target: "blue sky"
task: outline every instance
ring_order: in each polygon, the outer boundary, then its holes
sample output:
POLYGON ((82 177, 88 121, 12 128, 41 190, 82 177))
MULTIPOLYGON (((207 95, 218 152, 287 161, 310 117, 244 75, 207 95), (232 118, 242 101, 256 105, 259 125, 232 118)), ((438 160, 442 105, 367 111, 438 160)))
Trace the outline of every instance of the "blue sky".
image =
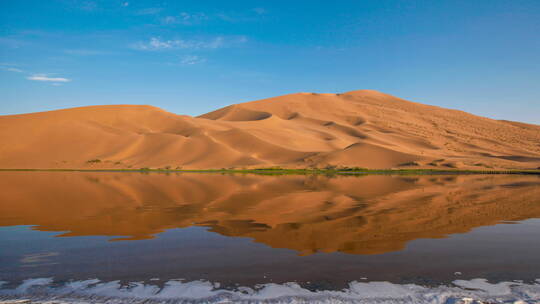
POLYGON ((540 0, 515 0, 393 1, 290 1, 222 1, 63 0, 33 1, 0 0, 0 114, 12 114, 98 104, 151 104, 179 114, 198 115, 226 105, 296 92, 342 92, 361 89, 374 89, 419 102, 459 109, 488 117, 540 123, 540 0))

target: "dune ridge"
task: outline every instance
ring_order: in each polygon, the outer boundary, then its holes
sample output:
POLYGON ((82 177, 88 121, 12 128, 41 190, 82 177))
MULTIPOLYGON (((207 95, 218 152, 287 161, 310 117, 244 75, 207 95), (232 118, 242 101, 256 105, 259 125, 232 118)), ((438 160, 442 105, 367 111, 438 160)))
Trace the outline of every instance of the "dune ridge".
POLYGON ((195 169, 246 168, 279 166, 289 168, 343 166, 376 169, 398 168, 465 169, 536 169, 540 167, 540 126, 516 122, 494 120, 458 111, 408 101, 373 90, 362 90, 338 94, 299 93, 233 105, 196 117, 172 114, 156 107, 134 105, 92 106, 37 113, 0 116, 0 169, 53 169, 57 168, 106 169, 145 168, 195 169))

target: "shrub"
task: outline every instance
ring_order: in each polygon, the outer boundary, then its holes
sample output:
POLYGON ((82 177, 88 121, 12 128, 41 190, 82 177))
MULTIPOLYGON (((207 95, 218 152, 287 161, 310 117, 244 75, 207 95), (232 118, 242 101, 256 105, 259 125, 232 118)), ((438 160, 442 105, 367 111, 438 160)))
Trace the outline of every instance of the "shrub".
POLYGON ((414 161, 410 162, 408 162, 397 165, 399 166, 419 166, 420 164, 414 161))
POLYGON ((92 164, 95 163, 99 163, 103 162, 99 159, 91 159, 93 160, 89 160, 86 162, 92 164))
POLYGON ((351 168, 353 171, 368 171, 369 169, 361 167, 355 167, 351 168))
POLYGON ((340 171, 368 171, 369 169, 361 167, 356 167, 358 166, 353 167, 349 167, 345 166, 343 167, 338 167, 337 170, 340 171))

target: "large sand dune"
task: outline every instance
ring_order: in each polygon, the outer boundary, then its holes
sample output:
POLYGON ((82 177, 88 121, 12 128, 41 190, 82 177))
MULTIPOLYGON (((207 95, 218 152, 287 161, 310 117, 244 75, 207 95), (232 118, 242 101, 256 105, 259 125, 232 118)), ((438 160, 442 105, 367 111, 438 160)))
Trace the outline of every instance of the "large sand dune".
POLYGON ((185 169, 246 168, 278 166, 292 168, 339 166, 374 168, 457 168, 484 169, 535 169, 540 167, 540 126, 485 118, 462 112, 407 101, 376 91, 362 90, 339 94, 299 93, 229 106, 197 117, 173 114, 151 106, 118 105, 114 106, 95 106, 19 115, 0 116, 0 168, 118 168, 181 168, 185 169))

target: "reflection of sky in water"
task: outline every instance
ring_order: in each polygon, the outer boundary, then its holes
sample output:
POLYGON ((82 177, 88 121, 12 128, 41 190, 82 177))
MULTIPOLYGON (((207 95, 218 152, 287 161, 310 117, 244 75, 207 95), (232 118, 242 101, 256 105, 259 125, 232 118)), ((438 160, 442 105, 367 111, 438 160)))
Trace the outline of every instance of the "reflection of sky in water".
POLYGON ((469 233, 452 235, 444 239, 420 239, 410 242, 403 251, 374 255, 356 255, 337 253, 300 256, 295 251, 286 249, 274 249, 266 245, 252 242, 249 238, 227 237, 207 231, 203 226, 168 230, 155 239, 123 242, 110 242, 107 237, 54 237, 53 233, 34 231, 22 226, 0 228, 0 238, 3 244, 0 253, 0 279, 12 281, 32 277, 53 277, 59 280, 98 278, 109 280, 149 281, 156 277, 162 280, 183 278, 189 280, 205 279, 232 284, 236 282, 243 284, 292 281, 309 282, 331 280, 322 286, 341 286, 347 282, 365 277, 369 280, 387 280, 402 282, 415 277, 431 277, 434 282, 465 278, 485 277, 505 279, 534 279, 540 268, 540 245, 536 241, 540 235, 540 219, 533 219, 513 224, 504 224, 478 228, 469 233))

